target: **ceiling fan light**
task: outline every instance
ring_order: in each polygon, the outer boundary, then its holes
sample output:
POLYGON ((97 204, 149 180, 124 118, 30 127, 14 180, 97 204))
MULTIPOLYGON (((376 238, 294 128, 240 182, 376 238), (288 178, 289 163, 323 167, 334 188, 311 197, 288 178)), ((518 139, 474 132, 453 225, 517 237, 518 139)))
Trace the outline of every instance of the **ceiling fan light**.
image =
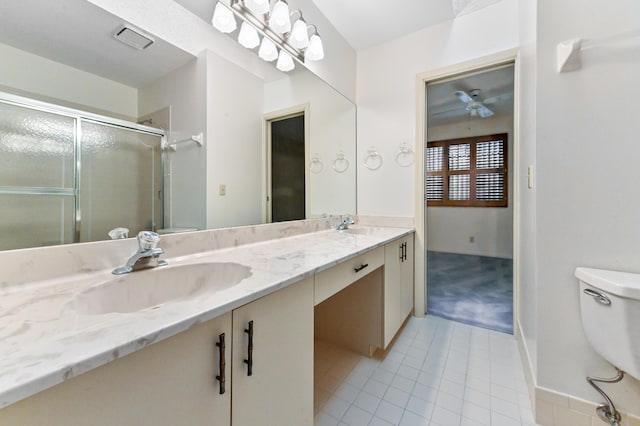
POLYGON ((295 66, 292 57, 287 53, 283 50, 281 50, 278 59, 276 66, 276 68, 282 71, 287 72, 293 70, 295 66))
POLYGON ((305 59, 316 61, 324 59, 324 52, 322 40, 319 35, 315 34, 310 37, 309 44, 305 52, 305 59))
POLYGON ((474 117, 478 116, 478 112, 476 108, 471 108, 470 111, 470 116, 474 117))
POLYGON ((269 27, 276 33, 281 35, 291 31, 290 13, 288 4, 282 0, 278 0, 275 4, 273 8, 272 12, 269 18, 269 27))
POLYGON ((298 49, 302 49, 306 48, 309 44, 309 37, 307 31, 307 26, 305 22, 301 19, 296 20, 293 26, 290 34, 288 40, 289 44, 293 47, 298 49))
POLYGON ((265 14, 269 12, 269 0, 245 0, 245 5, 250 11, 256 15, 261 15, 265 14))
POLYGON ((232 11, 222 4, 221 5, 222 1, 220 1, 215 5, 214 13, 212 19, 212 23, 213 27, 223 33, 230 33, 234 31, 237 27, 236 21, 232 11))
POLYGON ((252 49, 256 47, 260 44, 260 40, 256 29, 246 22, 243 22, 241 26, 240 32, 238 38, 238 42, 243 46, 248 49, 252 49))
POLYGON ((260 58, 266 61, 270 62, 278 58, 278 52, 276 47, 274 43, 265 36, 262 40, 258 54, 260 58))

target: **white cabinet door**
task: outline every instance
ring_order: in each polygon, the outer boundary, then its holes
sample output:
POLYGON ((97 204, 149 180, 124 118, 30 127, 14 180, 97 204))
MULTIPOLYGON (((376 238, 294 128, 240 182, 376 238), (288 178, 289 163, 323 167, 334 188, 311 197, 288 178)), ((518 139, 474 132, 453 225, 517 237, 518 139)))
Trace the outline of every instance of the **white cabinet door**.
POLYGON ((313 425, 313 279, 309 278, 239 308, 233 311, 233 358, 232 367, 233 385, 232 422, 234 426, 254 426, 259 425, 298 426, 313 425))
POLYGON ((384 297, 384 302, 383 306, 384 312, 383 318, 384 324, 384 336, 383 341, 385 349, 389 344, 402 324, 401 318, 402 314, 401 310, 402 304, 402 266, 401 261, 402 253, 402 241, 397 240, 385 246, 384 297))
POLYGON ((384 348, 386 348, 394 337, 402 325, 413 308, 413 234, 385 245, 384 302, 384 348))
POLYGON ((402 276, 401 280, 402 284, 402 308, 401 312, 402 316, 402 323, 414 308, 414 236, 413 235, 408 236, 403 239, 404 245, 405 243, 403 259, 401 263, 402 276))
MULTIPOLYGON (((215 344, 223 332, 227 340, 225 357, 230 360, 231 313, 224 315, 102 366, 0 410, 0 425, 51 425, 108 426, 117 425, 156 426, 161 425, 230 426, 231 388, 229 379, 224 394, 220 394, 220 386, 215 376, 219 376, 220 353, 215 344)), ((228 380, 230 371, 228 365, 226 375, 228 380)))

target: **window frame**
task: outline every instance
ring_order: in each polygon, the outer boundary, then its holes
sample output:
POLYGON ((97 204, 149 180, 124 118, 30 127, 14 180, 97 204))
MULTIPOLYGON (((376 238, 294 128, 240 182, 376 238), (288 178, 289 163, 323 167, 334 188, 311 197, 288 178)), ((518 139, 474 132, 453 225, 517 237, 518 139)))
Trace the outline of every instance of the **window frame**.
POLYGON ((434 147, 443 147, 442 164, 441 170, 432 172, 427 171, 425 166, 425 202, 427 207, 499 207, 501 208, 508 207, 508 133, 500 133, 498 134, 484 135, 471 137, 451 139, 427 142, 427 146, 425 152, 425 165, 426 161, 427 149, 434 147), (499 168, 484 169, 476 170, 477 143, 495 141, 500 139, 503 143, 503 167, 499 168), (477 200, 476 187, 476 178, 478 174, 485 174, 487 173, 501 173, 503 176, 503 198, 500 200, 477 200), (449 170, 449 147, 452 145, 462 145, 465 144, 470 144, 470 168, 466 170, 449 170), (449 176, 453 175, 470 175, 470 200, 449 200, 449 176), (442 176, 443 184, 443 198, 439 200, 430 200, 426 199, 426 181, 429 176, 442 176))

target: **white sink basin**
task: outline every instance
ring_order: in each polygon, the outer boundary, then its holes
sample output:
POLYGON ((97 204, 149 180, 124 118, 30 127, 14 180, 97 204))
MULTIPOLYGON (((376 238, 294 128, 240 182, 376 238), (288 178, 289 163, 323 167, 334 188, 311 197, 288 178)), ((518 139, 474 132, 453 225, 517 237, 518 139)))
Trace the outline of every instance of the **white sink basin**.
POLYGON ((339 231, 341 232, 349 234, 362 235, 370 235, 375 233, 379 230, 378 229, 373 227, 350 227, 345 230, 339 231))
POLYGON ((129 313, 188 298, 229 288, 251 275, 250 268, 241 264, 231 263, 198 263, 192 264, 160 267, 138 271, 119 276, 95 285, 79 294, 72 300, 71 307, 80 314, 96 315, 108 313, 129 313))

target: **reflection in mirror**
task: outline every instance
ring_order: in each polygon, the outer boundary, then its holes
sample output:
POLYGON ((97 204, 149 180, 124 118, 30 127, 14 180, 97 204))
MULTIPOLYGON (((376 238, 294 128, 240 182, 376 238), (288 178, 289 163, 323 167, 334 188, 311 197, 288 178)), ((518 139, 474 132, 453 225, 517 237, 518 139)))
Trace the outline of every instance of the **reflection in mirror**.
POLYGON ((3 207, 0 211, 0 227, 3 236, 0 240, 0 249, 14 249, 38 246, 101 240, 115 236, 109 231, 119 227, 128 228, 134 235, 141 230, 162 228, 164 219, 162 191, 164 179, 162 145, 164 133, 132 123, 84 113, 16 96, 0 95, 0 198, 3 207))
MULTIPOLYGON (((164 199, 158 206, 149 195, 145 204, 146 221, 131 224, 131 237, 141 227, 166 232, 256 224, 270 221, 272 207, 269 123, 295 113, 304 112, 304 177, 305 189, 304 218, 355 212, 355 162, 342 174, 330 167, 311 170, 313 155, 331 162, 341 151, 348 160, 355 160, 355 105, 301 65, 288 75, 257 58, 247 60, 248 50, 218 34, 222 40, 196 55, 178 48, 169 40, 164 40, 142 26, 141 30, 153 37, 154 43, 145 50, 136 50, 113 39, 113 32, 124 24, 124 20, 85 0, 61 0, 53 13, 46 0, 26 0, 3 5, 0 17, 0 54, 4 58, 0 72, 0 91, 111 118, 163 129, 169 144, 203 133, 203 145, 187 142, 176 145, 175 150, 164 150, 164 172, 158 175, 158 157, 143 168, 143 163, 126 154, 91 160, 93 168, 105 173, 104 177, 78 175, 81 179, 94 181, 81 199, 94 202, 109 189, 109 183, 121 178, 125 168, 134 170, 155 186, 164 186, 164 199), (150 174, 151 163, 156 174, 150 174)), ((120 218, 89 232, 84 220, 52 235, 44 236, 62 222, 75 222, 60 213, 74 211, 76 202, 63 191, 72 191, 74 157, 68 153, 55 160, 47 159, 59 168, 52 179, 63 192, 17 203, 29 246, 107 239, 109 229, 125 225, 120 218), (43 205, 55 205, 57 213, 37 216, 43 205)), ((32 179, 47 179, 44 166, 36 173, 29 173, 29 165, 12 161, 3 154, 2 186, 21 186, 46 187, 53 183, 28 181, 32 179)), ((180 26, 184 37, 197 37, 190 30, 211 20, 212 2, 180 0, 179 4, 192 11, 193 25, 180 26)), ((113 209, 87 205, 81 219, 107 219, 118 217, 113 209), (94 216, 87 216, 91 207, 94 216)), ((30 117, 44 133, 41 141, 53 128, 49 118, 36 114, 30 117)), ((124 151, 130 149, 125 135, 113 131, 108 139, 124 151)), ((8 220, 1 219, 5 235, 17 229, 8 220)), ((74 132, 70 132, 65 150, 73 153, 74 132)), ((80 157, 89 162, 88 153, 80 150, 80 157)), ((157 11, 157 19, 173 19, 157 11)), ((134 213, 123 207, 123 217, 134 213)), ((8 200, 17 194, 0 194, 8 200)), ((0 146, 5 141, 0 130, 0 146)), ((144 143, 157 148, 157 142, 144 143)))

